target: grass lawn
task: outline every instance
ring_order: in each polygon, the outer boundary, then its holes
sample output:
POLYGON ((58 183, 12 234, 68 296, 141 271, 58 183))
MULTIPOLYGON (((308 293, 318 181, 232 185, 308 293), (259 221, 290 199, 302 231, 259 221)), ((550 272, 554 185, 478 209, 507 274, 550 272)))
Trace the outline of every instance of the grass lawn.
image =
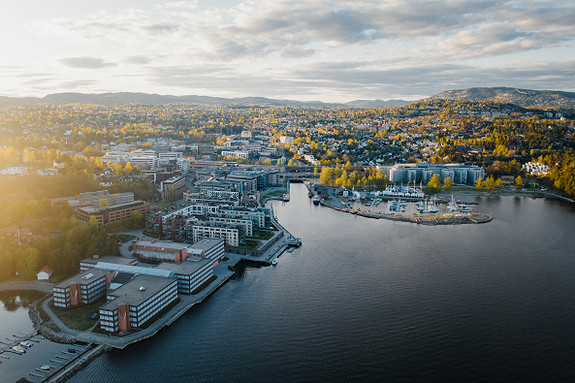
POLYGON ((46 327, 55 332, 56 333, 62 332, 61 331, 61 329, 55 324, 51 323, 46 326, 46 327))
POLYGON ((263 193, 260 198, 260 205, 266 198, 275 197, 280 197, 286 194, 286 190, 282 189, 278 190, 275 190, 267 193, 263 193))
POLYGON ((245 246, 243 246, 243 248, 250 249, 257 249, 261 244, 261 242, 260 241, 247 239, 246 242, 245 246))
POLYGON ((52 300, 49 304, 50 308, 60 319, 67 327, 82 331, 89 329, 97 322, 97 319, 92 319, 91 317, 93 313, 98 313, 101 305, 105 303, 105 300, 100 300, 89 305, 85 305, 81 304, 77 306, 69 308, 65 308, 55 307, 52 300))
POLYGON ((267 240, 272 238, 274 234, 272 231, 264 230, 260 229, 259 236, 249 237, 250 238, 256 240, 267 240))

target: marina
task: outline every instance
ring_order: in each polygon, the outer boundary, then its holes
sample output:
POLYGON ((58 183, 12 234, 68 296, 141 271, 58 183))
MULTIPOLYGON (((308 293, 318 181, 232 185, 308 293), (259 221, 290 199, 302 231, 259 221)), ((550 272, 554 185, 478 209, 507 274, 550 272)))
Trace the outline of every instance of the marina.
POLYGON ((458 203, 454 198, 436 197, 427 197, 422 193, 418 193, 418 189, 409 187, 389 186, 382 192, 360 193, 353 190, 350 196, 345 190, 340 197, 336 189, 320 186, 322 198, 319 197, 317 184, 305 183, 309 194, 313 195, 314 205, 320 205, 342 212, 369 218, 406 222, 430 226, 441 225, 477 224, 490 222, 493 218, 490 214, 478 212, 476 207, 472 207, 473 203, 458 203), (373 209, 378 208, 382 201, 386 201, 383 208, 373 209), (447 205, 441 209, 439 205, 447 205))
MULTIPOLYGON (((50 383, 58 381, 52 378, 63 371, 68 370, 74 367, 75 362, 87 352, 95 347, 92 343, 84 345, 78 344, 67 345, 65 349, 54 355, 45 355, 37 358, 38 354, 33 355, 31 360, 43 360, 43 363, 31 368, 27 376, 20 378, 17 382, 50 383)), ((0 350, 0 365, 4 362, 12 362, 14 358, 21 358, 28 359, 28 354, 33 351, 40 343, 51 343, 37 333, 19 333, 5 339, 9 342, 1 341, 2 347, 0 350)), ((38 350, 42 356, 42 350, 38 350)))
POLYGON ((0 349, 0 357, 7 359, 9 357, 3 354, 5 353, 12 353, 22 355, 26 353, 26 350, 33 346, 32 342, 36 343, 40 342, 35 338, 38 337, 36 332, 32 333, 26 334, 14 334, 10 337, 5 338, 8 342, 4 341, 0 341, 1 346, 0 349))
POLYGON ((93 344, 83 345, 78 345, 70 346, 67 350, 60 353, 63 355, 56 355, 46 363, 34 369, 33 371, 29 372, 29 377, 24 378, 29 382, 38 383, 53 383, 61 380, 55 378, 63 373, 61 372, 69 371, 76 367, 76 362, 83 357, 82 356, 95 347, 93 344))

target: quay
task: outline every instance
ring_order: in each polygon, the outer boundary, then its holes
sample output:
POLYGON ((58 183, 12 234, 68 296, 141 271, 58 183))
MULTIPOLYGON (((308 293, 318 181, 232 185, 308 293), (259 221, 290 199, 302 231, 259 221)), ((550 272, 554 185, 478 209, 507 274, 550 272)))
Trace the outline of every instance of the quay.
MULTIPOLYGON (((493 220, 493 217, 488 214, 482 213, 473 213, 453 215, 431 216, 422 216, 404 215, 393 213, 389 213, 369 211, 364 211, 357 209, 353 209, 342 204, 333 194, 329 188, 322 187, 327 193, 320 201, 320 205, 339 211, 346 213, 357 215, 368 218, 379 219, 384 219, 402 222, 406 222, 429 226, 442 225, 475 224, 487 223, 493 220)), ((309 183, 305 184, 311 195, 317 196, 315 188, 309 183)), ((443 203, 447 201, 442 200, 438 202, 443 203)))

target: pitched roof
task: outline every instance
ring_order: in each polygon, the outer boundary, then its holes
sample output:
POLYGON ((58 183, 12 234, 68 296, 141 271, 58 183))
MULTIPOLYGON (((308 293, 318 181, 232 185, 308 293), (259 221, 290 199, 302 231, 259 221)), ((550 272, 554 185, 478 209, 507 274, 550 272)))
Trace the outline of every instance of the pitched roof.
POLYGON ((45 266, 37 273, 44 272, 51 275, 53 272, 53 271, 50 267, 46 265, 47 266, 45 266))

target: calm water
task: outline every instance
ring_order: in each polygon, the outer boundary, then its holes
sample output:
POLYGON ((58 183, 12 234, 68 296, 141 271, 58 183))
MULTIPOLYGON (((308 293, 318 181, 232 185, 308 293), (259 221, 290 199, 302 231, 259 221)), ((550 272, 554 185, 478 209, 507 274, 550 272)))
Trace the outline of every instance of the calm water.
MULTIPOLYGON (((48 341, 42 338, 39 343, 33 342, 33 346, 23 355, 19 355, 11 353, 3 353, 2 355, 10 359, 0 358, 0 383, 12 383, 23 377, 33 379, 35 378, 28 373, 33 372, 43 364, 54 364, 49 360, 62 351, 67 349, 67 346, 48 341)), ((13 339, 15 335, 21 335, 28 334, 33 332, 33 327, 31 322, 28 317, 27 308, 33 300, 43 295, 28 291, 29 292, 0 292, 0 341, 4 342, 8 342, 7 337, 13 339)))
POLYGON ((483 225, 429 227, 353 216, 312 205, 302 184, 293 184, 290 203, 273 205, 280 221, 295 235, 303 238, 304 245, 294 252, 282 254, 276 267, 247 267, 201 306, 193 310, 152 339, 122 350, 105 354, 71 379, 73 383, 98 382, 359 382, 476 382, 575 381, 575 210, 568 205, 549 201, 507 197, 480 200, 480 210, 491 213, 496 220, 483 225))

